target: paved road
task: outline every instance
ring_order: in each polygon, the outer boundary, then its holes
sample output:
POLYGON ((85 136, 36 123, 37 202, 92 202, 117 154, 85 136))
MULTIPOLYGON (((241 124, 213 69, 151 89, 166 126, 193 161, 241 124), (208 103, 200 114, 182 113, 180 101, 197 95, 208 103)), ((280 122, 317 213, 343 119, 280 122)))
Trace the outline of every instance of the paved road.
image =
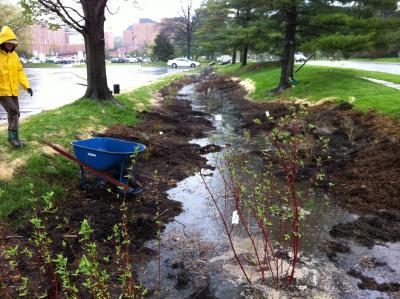
MULTIPOLYGON (((30 68, 25 69, 27 75, 34 93, 34 97, 30 97, 23 91, 21 91, 19 100, 20 104, 21 116, 24 117, 39 113, 44 110, 57 108, 74 101, 84 95, 86 87, 79 84, 86 84, 86 68, 80 68, 64 67, 62 68, 30 68)), ((137 65, 109 65, 107 68, 108 85, 112 91, 113 84, 120 84, 121 91, 127 91, 151 81, 176 72, 181 72, 186 69, 173 69, 165 67, 141 67, 137 65)), ((0 105, 0 125, 5 124, 8 116, 0 105)))
POLYGON ((369 71, 374 71, 383 72, 387 73, 400 75, 400 63, 383 63, 367 62, 345 61, 310 61, 306 64, 312 65, 327 66, 345 68, 357 69, 369 71))

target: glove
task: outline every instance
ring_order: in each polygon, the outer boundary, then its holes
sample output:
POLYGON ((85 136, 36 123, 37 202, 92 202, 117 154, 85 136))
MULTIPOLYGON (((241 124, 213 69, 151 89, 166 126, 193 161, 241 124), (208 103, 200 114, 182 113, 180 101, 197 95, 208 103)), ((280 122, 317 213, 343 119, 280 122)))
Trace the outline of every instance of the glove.
POLYGON ((29 88, 26 90, 31 97, 33 96, 33 92, 31 88, 29 88))

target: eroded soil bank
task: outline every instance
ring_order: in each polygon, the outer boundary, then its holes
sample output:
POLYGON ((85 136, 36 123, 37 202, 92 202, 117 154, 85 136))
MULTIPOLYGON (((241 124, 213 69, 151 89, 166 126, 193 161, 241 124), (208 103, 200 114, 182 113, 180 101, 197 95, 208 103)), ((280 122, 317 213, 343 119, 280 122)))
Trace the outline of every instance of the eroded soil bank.
MULTIPOLYGON (((379 242, 395 242, 400 240, 400 204, 398 199, 400 194, 399 127, 392 120, 379 116, 372 112, 365 114, 352 110, 349 104, 335 105, 327 103, 311 107, 306 121, 315 124, 310 140, 323 136, 329 137, 329 150, 324 159, 324 169, 336 185, 331 188, 324 186, 325 192, 330 192, 335 203, 351 212, 362 215, 353 222, 340 224, 332 228, 331 234, 334 239, 327 242, 322 248, 333 260, 337 254, 351 252, 351 246, 346 243, 346 239, 352 239, 359 243, 370 247, 379 242)), ((143 122, 136 126, 114 126, 96 134, 140 142, 146 145, 147 149, 138 160, 136 177, 146 191, 128 200, 129 217, 128 222, 134 256, 154 256, 156 253, 142 246, 144 242, 156 236, 157 228, 155 215, 158 207, 163 223, 167 223, 181 212, 181 204, 168 198, 166 192, 180 181, 202 169, 210 167, 202 155, 219 150, 218 146, 200 146, 188 142, 193 139, 205 137, 213 126, 204 113, 192 111, 189 103, 176 98, 177 91, 184 86, 199 81, 197 77, 188 77, 177 81, 162 90, 160 100, 152 110, 140 114, 143 122)), ((62 251, 73 265, 81 255, 78 232, 82 219, 88 219, 94 230, 101 255, 109 255, 113 259, 114 245, 103 241, 112 233, 112 228, 121 218, 120 203, 115 194, 107 192, 108 185, 101 189, 81 190, 78 180, 67 183, 67 198, 58 203, 58 212, 49 218, 49 231, 55 251, 62 251), (67 246, 61 246, 62 241, 67 239, 67 246)), ((274 127, 274 123, 266 121, 259 124, 254 124, 254 119, 265 119, 265 111, 269 111, 276 119, 288 113, 291 103, 285 102, 254 103, 245 99, 246 92, 238 82, 224 77, 213 80, 213 87, 223 100, 234 102, 244 128, 257 135, 265 135, 274 127)), ((28 244, 31 227, 27 226, 16 231, 10 228, 6 221, 1 230, 1 246, 17 244, 21 246, 28 244)), ((371 280, 356 269, 348 274, 359 277, 362 281, 360 287, 386 291, 392 294, 399 291, 399 286, 395 284, 384 285, 371 280)), ((36 284, 45 286, 44 278, 34 270, 34 263, 24 263, 24 269, 36 284)), ((4 259, 0 257, 1 267, 0 274, 5 283, 12 284, 12 279, 15 275, 4 259)), ((199 284, 198 289, 192 294, 192 298, 215 298, 207 284, 199 284)), ((184 288, 190 281, 184 271, 182 275, 170 278, 176 280, 176 286, 184 288)), ((263 298, 264 294, 251 293, 254 298, 263 298)), ((382 266, 378 261, 373 261, 372 266, 377 267, 382 266)), ((112 277, 116 279, 115 269, 110 269, 112 277)), ((315 165, 309 165, 310 172, 315 165)), ((301 296, 297 290, 292 293, 301 296)), ((176 263, 176 268, 181 268, 180 264, 176 263)), ((9 289, 14 295, 15 289, 9 289)), ((302 176, 308 175, 306 170, 302 176)))
MULTIPOLYGON (((337 105, 327 102, 320 105, 309 105, 305 121, 315 127, 312 131, 312 135, 307 138, 311 146, 320 136, 329 138, 329 145, 328 150, 322 157, 324 170, 328 176, 327 182, 321 186, 329 194, 334 204, 354 214, 354 221, 334 225, 330 231, 332 240, 323 241, 322 250, 335 262, 337 254, 351 253, 354 245, 354 253, 363 254, 349 270, 348 274, 360 279, 359 288, 386 292, 395 297, 399 295, 400 285, 397 281, 388 282, 380 276, 379 271, 396 272, 386 263, 366 254, 373 253, 373 245, 385 246, 393 243, 395 249, 400 239, 400 158, 399 152, 400 144, 400 128, 398 122, 379 115, 372 111, 365 113, 354 111, 349 103, 337 105), (369 251, 359 249, 359 245, 369 248, 369 251), (328 181, 335 184, 330 187, 328 181), (370 277, 362 271, 369 272, 370 277)), ((276 118, 280 117, 289 113, 288 107, 294 105, 283 101, 258 104, 250 101, 243 101, 242 91, 238 89, 230 99, 235 101, 242 117, 243 127, 260 135, 267 134, 274 126, 273 122, 264 121, 259 124, 255 119, 266 120, 265 111, 276 118)), ((315 166, 311 163, 303 172, 299 174, 300 178, 307 178, 315 166)), ((228 89, 234 86, 233 82, 229 80, 219 86, 225 85, 224 89, 228 89)), ((393 267, 398 267, 394 260, 393 267)))

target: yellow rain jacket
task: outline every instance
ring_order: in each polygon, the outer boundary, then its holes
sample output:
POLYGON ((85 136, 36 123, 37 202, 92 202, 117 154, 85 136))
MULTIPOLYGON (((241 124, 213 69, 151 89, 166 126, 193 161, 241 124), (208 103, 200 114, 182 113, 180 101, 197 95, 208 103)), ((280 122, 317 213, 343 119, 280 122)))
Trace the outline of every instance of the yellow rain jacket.
MULTIPOLYGON (((29 88, 29 83, 27 78, 25 74, 21 63, 17 54, 13 51, 8 53, 0 48, 0 96, 19 96, 19 82, 25 90, 29 88)), ((16 40, 16 37, 12 30, 8 26, 4 26, 0 33, 0 44, 10 40, 16 40)))

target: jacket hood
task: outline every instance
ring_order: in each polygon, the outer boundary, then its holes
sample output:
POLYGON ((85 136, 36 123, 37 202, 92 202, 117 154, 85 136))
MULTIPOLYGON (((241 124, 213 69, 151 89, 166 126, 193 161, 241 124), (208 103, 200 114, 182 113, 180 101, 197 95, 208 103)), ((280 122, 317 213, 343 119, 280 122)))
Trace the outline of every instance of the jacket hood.
POLYGON ((0 44, 2 44, 10 40, 16 40, 16 37, 14 33, 10 27, 6 26, 4 26, 1 31, 0 34, 0 44))

